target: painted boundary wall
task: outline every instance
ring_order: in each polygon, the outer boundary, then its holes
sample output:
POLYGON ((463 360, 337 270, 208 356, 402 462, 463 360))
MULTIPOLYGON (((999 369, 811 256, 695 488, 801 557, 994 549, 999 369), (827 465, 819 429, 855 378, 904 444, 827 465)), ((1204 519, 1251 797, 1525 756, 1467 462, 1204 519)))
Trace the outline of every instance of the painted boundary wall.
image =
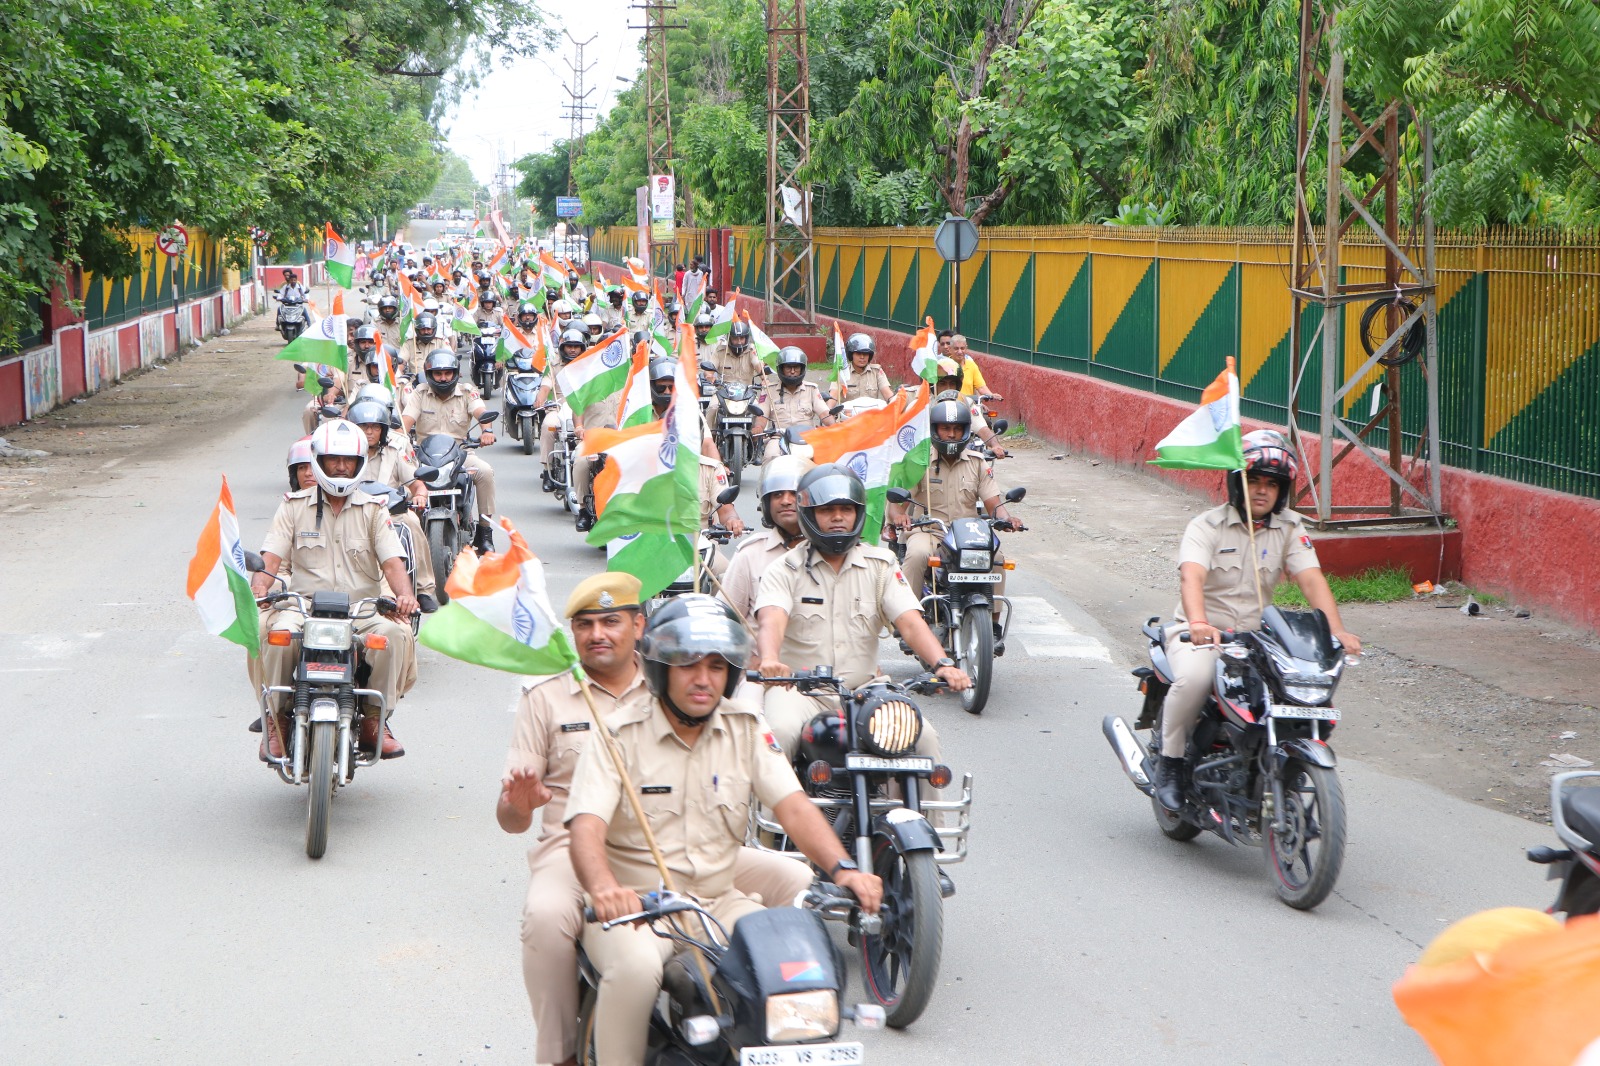
MULTIPOLYGON (((174 276, 169 259, 154 248, 154 234, 138 231, 131 235, 140 258, 139 272, 126 279, 104 279, 84 272, 73 279, 73 289, 81 294, 82 312, 76 315, 58 291, 42 310, 43 328, 15 352, 0 353, 0 427, 32 419, 71 399, 93 393, 129 374, 182 352, 192 340, 203 339, 267 308, 266 292, 281 275, 281 267, 261 267, 249 281, 222 265, 222 247, 205 234, 191 231, 191 243, 174 276)), ((320 261, 303 265, 304 253, 291 257, 300 273, 319 276, 320 261)))
MULTIPOLYGON (((1008 397, 1002 411, 1040 436, 1129 466, 1143 466, 1157 442, 1188 412, 1226 354, 1239 354, 1247 420, 1281 427, 1286 413, 1288 345, 1287 245, 1256 240, 1174 239, 1171 231, 1101 232, 1101 226, 1045 231, 992 231, 962 274, 964 329, 993 388, 1008 397)), ((1459 572, 1466 582, 1600 630, 1600 502, 1576 494, 1600 495, 1600 299, 1596 242, 1540 243, 1526 235, 1494 247, 1450 237, 1439 242, 1441 400, 1447 465, 1441 470, 1446 507, 1460 528, 1459 572), (1564 493, 1487 474, 1506 474, 1573 485, 1564 493)), ((818 231, 819 311, 876 336, 882 360, 892 374, 906 376, 909 333, 927 316, 948 323, 949 270, 931 249, 931 231, 832 231, 818 231)), ((752 294, 751 315, 760 321, 765 271, 758 230, 733 230, 725 286, 752 294)), ((1388 497, 1383 474, 1354 458, 1340 468, 1340 499, 1388 497)), ((1216 475, 1143 468, 1198 493, 1219 498, 1216 475)), ((1403 372, 1414 418, 1423 411, 1420 368, 1414 363, 1403 372)), ((1345 314, 1345 357, 1354 358, 1359 307, 1345 314)), ((1353 417, 1371 409, 1371 385, 1345 407, 1353 417)), ((1457 550, 1440 535, 1438 557, 1448 570, 1457 550)), ((595 259, 612 259, 596 233, 595 259)))

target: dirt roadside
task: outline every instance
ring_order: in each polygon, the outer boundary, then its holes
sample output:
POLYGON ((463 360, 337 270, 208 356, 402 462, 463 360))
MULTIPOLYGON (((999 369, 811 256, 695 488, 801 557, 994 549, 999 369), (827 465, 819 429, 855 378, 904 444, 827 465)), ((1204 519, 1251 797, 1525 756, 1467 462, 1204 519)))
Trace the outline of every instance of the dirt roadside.
MULTIPOLYGON (((1346 621, 1367 645, 1364 663, 1347 673, 1338 700, 1346 716, 1334 739, 1340 753, 1462 797, 1536 820, 1547 818, 1549 769, 1539 764, 1559 754, 1600 762, 1600 717, 1593 684, 1600 675, 1600 638, 1537 616, 1519 617, 1514 605, 1490 607, 1470 618, 1436 599, 1346 608, 1346 621)), ((182 449, 195 435, 236 420, 292 385, 292 370, 271 358, 282 346, 268 316, 261 316, 99 394, 2 433, 13 447, 48 451, 43 458, 0 458, 0 518, 72 510, 119 491, 116 482, 182 449)), ((1004 487, 1027 485, 1029 497, 1015 509, 1031 529, 1006 537, 1007 551, 1024 570, 1034 570, 1082 606, 1111 634, 1114 655, 1131 667, 1145 661, 1139 625, 1151 615, 1169 616, 1176 601, 1175 551, 1185 523, 1207 503, 1146 475, 1023 437, 995 472, 1004 487)), ((1137 713, 1131 679, 1126 705, 1106 710, 1137 713)))

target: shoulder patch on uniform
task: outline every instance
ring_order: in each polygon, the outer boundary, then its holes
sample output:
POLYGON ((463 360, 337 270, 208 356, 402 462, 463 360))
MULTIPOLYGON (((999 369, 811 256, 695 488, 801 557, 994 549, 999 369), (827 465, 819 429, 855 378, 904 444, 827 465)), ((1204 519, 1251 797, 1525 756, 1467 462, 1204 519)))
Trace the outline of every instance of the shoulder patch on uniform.
POLYGON ((1299 538, 1301 545, 1306 548, 1309 549, 1313 547, 1312 542, 1308 535, 1302 533, 1299 538))
POLYGON ((763 739, 769 749, 776 753, 782 753, 782 748, 771 731, 767 731, 763 733, 763 739))

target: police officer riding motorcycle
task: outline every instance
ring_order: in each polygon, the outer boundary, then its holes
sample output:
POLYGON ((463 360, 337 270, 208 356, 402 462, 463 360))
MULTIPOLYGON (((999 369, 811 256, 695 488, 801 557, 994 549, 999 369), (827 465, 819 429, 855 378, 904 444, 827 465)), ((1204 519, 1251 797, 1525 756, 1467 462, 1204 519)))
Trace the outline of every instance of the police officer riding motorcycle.
POLYGON ((481 554, 492 548, 495 501, 493 469, 474 453, 479 446, 494 442, 494 434, 488 427, 500 413, 486 410, 483 401, 461 377, 459 358, 451 350, 440 348, 429 354, 424 362, 425 387, 416 389, 407 400, 402 419, 406 431, 417 438, 418 477, 429 486, 429 505, 423 521, 438 578, 447 579, 459 551, 471 544, 481 554))

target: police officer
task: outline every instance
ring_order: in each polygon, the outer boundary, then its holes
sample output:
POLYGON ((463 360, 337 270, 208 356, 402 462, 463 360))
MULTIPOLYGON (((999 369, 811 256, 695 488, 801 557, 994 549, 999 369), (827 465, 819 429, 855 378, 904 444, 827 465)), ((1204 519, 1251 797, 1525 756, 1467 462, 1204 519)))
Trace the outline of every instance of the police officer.
POLYGON ((625 293, 620 285, 613 285, 606 288, 606 302, 596 302, 593 309, 600 317, 602 331, 608 333, 623 327, 625 293))
POLYGON ((721 578, 721 597, 743 617, 753 622, 755 617, 755 603, 760 580, 770 566, 805 539, 800 527, 796 502, 800 480, 811 467, 811 463, 797 456, 781 455, 762 467, 759 506, 764 529, 740 543, 721 578))
POLYGON ((578 273, 574 270, 569 270, 567 276, 567 291, 570 299, 581 307, 587 307, 592 295, 592 290, 582 282, 578 273))
MULTIPOLYGON (((380 596, 385 582, 394 595, 397 619, 405 620, 419 608, 405 570, 404 552, 383 502, 355 488, 364 478, 367 447, 365 435, 349 421, 334 420, 318 428, 311 438, 311 469, 317 488, 292 492, 281 502, 261 550, 265 571, 251 575, 252 590, 258 598, 268 593, 283 563, 289 565, 288 591, 307 596, 319 591, 345 591, 353 600, 380 596)), ((370 684, 381 692, 391 710, 416 682, 411 627, 378 615, 354 622, 357 633, 386 637, 386 646, 362 653, 371 670, 370 684)), ((300 631, 305 619, 297 606, 283 604, 273 611, 263 628, 261 677, 270 685, 289 685, 295 662, 295 646, 269 643, 271 630, 300 631)), ((263 739, 263 754, 282 759, 285 722, 282 692, 270 696, 267 734, 263 739)), ((361 741, 369 749, 379 744, 380 717, 368 710, 361 720, 361 741)), ((386 759, 405 754, 385 722, 382 726, 381 757, 386 759)))
POLYGON ((490 327, 502 328, 504 323, 504 314, 499 307, 499 297, 492 289, 483 292, 478 298, 478 308, 474 315, 474 319, 480 330, 490 327))
POLYGON ((376 325, 363 323, 356 328, 354 335, 354 343, 348 351, 352 370, 347 376, 347 385, 352 396, 362 385, 372 383, 382 384, 382 367, 378 357, 380 338, 380 332, 376 325))
MULTIPOLYGON (((573 467, 574 490, 581 507, 574 523, 578 532, 586 532, 593 527, 595 520, 590 494, 595 468, 592 457, 581 453, 573 467)), ((589 404, 582 412, 574 411, 574 427, 580 439, 587 429, 615 428, 618 420, 618 408, 621 398, 619 394, 589 404)), ((587 339, 581 330, 574 328, 564 331, 561 340, 561 350, 564 363, 570 361, 569 351, 575 344, 581 353, 587 339)), ((620 340, 612 343, 620 346, 620 340)))
POLYGON ((413 508, 391 519, 407 528, 411 538, 415 568, 415 584, 418 597, 429 596, 447 602, 436 587, 432 556, 416 510, 425 509, 428 502, 427 486, 415 476, 417 468, 405 439, 390 434, 391 410, 375 400, 362 400, 349 407, 347 419, 362 429, 368 444, 365 478, 404 491, 410 496, 413 508))
MULTIPOLYGON (((805 380, 807 361, 804 352, 796 346, 786 346, 778 351, 777 364, 780 388, 768 392, 765 413, 774 431, 780 433, 792 427, 813 428, 832 424, 833 420, 827 402, 816 385, 805 380)), ((769 461, 780 453, 779 439, 775 436, 768 438, 764 458, 769 461)))
POLYGON ((377 300, 378 320, 376 324, 379 331, 381 344, 401 348, 404 342, 402 327, 399 316, 399 302, 396 296, 385 294, 377 300))
MULTIPOLYGON (((528 683, 519 700, 496 817, 505 832, 520 833, 531 827, 535 811, 541 812, 538 841, 527 855, 531 874, 521 924, 523 972, 537 1030, 536 1061, 566 1065, 575 1062, 578 1002, 575 943, 582 930, 582 891, 572 867, 564 818, 572 776, 581 752, 593 736, 592 715, 572 673, 528 683)), ((623 573, 601 573, 580 582, 565 605, 575 647, 603 720, 621 711, 648 709, 651 698, 635 651, 644 623, 639 600, 640 580, 623 573)), ((812 881, 809 868, 794 859, 742 847, 735 862, 734 883, 739 890, 777 906, 796 897, 812 881)))
MULTIPOLYGON (((958 518, 976 516, 980 501, 990 516, 1008 523, 1018 530, 1026 528, 1012 518, 1003 501, 988 458, 970 448, 973 439, 971 410, 957 398, 945 398, 932 405, 929 414, 934 460, 925 478, 918 482, 911 495, 922 510, 916 512, 893 505, 895 523, 904 531, 911 531, 913 518, 925 514, 949 523, 958 518)), ((909 533, 903 568, 912 590, 920 597, 927 575, 929 559, 938 551, 938 537, 926 528, 909 533)), ((997 552, 993 562, 998 568, 1004 560, 997 552)), ((1005 571, 1002 567, 1000 590, 1003 594, 1005 571)))
POLYGON ((1157 800, 1169 810, 1181 810, 1188 740, 1213 685, 1221 630, 1255 630, 1261 626, 1262 605, 1256 594, 1256 575, 1259 571, 1261 593, 1269 603, 1274 589, 1286 575, 1296 583, 1310 605, 1326 614, 1332 633, 1350 655, 1360 655, 1361 641, 1345 628, 1300 514, 1286 507, 1297 473, 1297 458, 1280 433, 1260 429, 1243 438, 1244 471, 1227 473, 1228 502, 1197 515, 1187 526, 1179 551, 1180 603, 1164 633, 1164 645, 1173 673, 1173 685, 1164 698, 1153 754, 1159 752, 1154 779, 1157 800), (1251 559, 1251 531, 1245 520, 1247 512, 1254 522, 1255 566, 1251 559), (1179 639, 1187 631, 1190 642, 1179 639))
POLYGON ((636 289, 629 298, 629 308, 624 312, 623 325, 630 333, 639 330, 652 331, 655 324, 655 317, 649 308, 650 297, 648 292, 636 289))
MULTIPOLYGON (((414 390, 406 402, 402 416, 403 429, 420 437, 444 432, 464 441, 485 410, 484 401, 472 387, 460 377, 460 358, 447 349, 435 349, 424 361, 424 387, 414 390)), ((481 554, 492 547, 495 488, 493 468, 473 450, 467 452, 464 467, 475 484, 479 511, 476 544, 481 554)), ((482 445, 494 444, 495 434, 486 425, 478 439, 482 445)))
POLYGON ((723 381, 730 381, 745 385, 762 382, 767 369, 754 350, 750 325, 742 319, 731 324, 724 343, 717 343, 709 354, 716 367, 718 378, 723 381))
MULTIPOLYGON (((586 338, 574 331, 568 331, 571 335, 564 334, 557 337, 556 353, 559 364, 565 364, 582 355, 586 348, 586 338)), ((547 456, 551 455, 561 419, 552 414, 543 420, 540 437, 541 455, 547 456)), ((541 407, 556 395, 556 367, 552 366, 544 378, 535 399, 535 407, 541 407)), ((553 491, 555 485, 550 482, 548 468, 541 474, 544 491, 553 491)))
POLYGON ((1008 454, 998 435, 989 424, 973 397, 962 395, 959 390, 962 378, 959 365, 952 358, 942 357, 936 362, 935 403, 950 398, 958 399, 971 410, 973 433, 991 452, 995 458, 1003 458, 1008 454))
MULTIPOLYGON (((761 579, 756 599, 759 669, 764 676, 789 676, 794 670, 826 665, 851 688, 861 687, 877 675, 879 631, 892 625, 917 655, 957 692, 970 686, 970 678, 949 659, 923 619, 918 602, 889 551, 861 543, 867 509, 863 482, 842 465, 827 464, 815 467, 800 479, 797 494, 798 522, 807 542, 788 551, 767 569, 761 579)), ((788 688, 768 687, 765 711, 784 750, 791 752, 802 728, 824 704, 788 688)), ((927 719, 917 752, 937 758, 937 736, 927 719)))
MULTIPOLYGON (((812 801, 805 795, 756 707, 730 699, 752 648, 747 630, 721 602, 691 593, 677 598, 652 615, 640 645, 645 679, 652 698, 646 706, 621 709, 608 722, 614 744, 677 890, 695 897, 727 928, 762 905, 740 888, 736 878, 752 798, 760 799, 799 849, 839 885, 855 893, 866 913, 876 913, 883 893, 880 879, 857 869, 812 801)), ((601 923, 641 910, 641 894, 655 890, 662 880, 612 758, 602 745, 590 743, 579 757, 565 813, 574 870, 601 923)), ((604 932, 598 923, 584 927, 585 954, 601 974, 596 1010, 595 1038, 600 1066, 640 1066, 644 1058, 650 1016, 673 945, 642 926, 620 926, 604 932)), ((789 900, 763 900, 782 906, 789 900)))
POLYGON ((832 396, 834 404, 862 398, 890 400, 895 393, 885 372, 876 362, 876 350, 872 339, 866 333, 856 332, 844 342, 846 364, 837 380, 833 383, 832 396))
POLYGON ((425 311, 415 317, 413 325, 413 336, 400 346, 404 374, 420 381, 426 356, 438 347, 438 318, 432 313, 425 311))

